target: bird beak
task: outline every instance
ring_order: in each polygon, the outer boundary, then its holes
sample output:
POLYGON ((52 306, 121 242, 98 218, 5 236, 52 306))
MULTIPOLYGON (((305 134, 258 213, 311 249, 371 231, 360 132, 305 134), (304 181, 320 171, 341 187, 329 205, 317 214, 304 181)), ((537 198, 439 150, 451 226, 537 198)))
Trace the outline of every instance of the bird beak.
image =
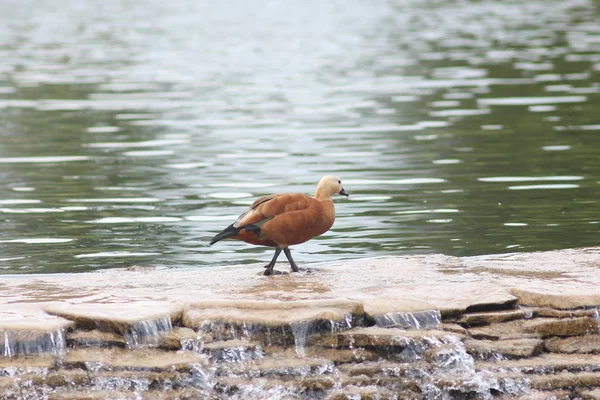
POLYGON ((338 193, 341 195, 343 195, 347 197, 349 196, 348 191, 347 193, 343 187, 342 190, 338 193))

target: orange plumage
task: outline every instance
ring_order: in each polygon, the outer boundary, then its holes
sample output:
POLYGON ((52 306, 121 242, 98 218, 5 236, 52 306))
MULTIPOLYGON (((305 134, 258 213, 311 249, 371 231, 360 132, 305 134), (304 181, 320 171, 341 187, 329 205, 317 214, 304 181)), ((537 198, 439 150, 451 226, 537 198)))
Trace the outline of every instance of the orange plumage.
POLYGON ((292 193, 276 194, 259 198, 234 223, 211 239, 211 245, 220 240, 230 238, 243 241, 251 244, 275 247, 275 254, 271 262, 266 266, 265 275, 272 275, 274 265, 279 254, 283 250, 294 272, 299 271, 291 256, 288 246, 302 243, 329 230, 335 221, 335 211, 332 199, 333 194, 348 195, 342 186, 339 178, 331 175, 322 178, 313 197, 298 193, 292 193))

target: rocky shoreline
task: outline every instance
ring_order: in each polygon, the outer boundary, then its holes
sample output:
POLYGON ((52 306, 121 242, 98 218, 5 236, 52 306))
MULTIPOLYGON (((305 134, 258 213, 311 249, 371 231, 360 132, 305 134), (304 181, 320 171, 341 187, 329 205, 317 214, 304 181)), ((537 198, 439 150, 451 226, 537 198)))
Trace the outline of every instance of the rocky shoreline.
POLYGON ((576 399, 600 399, 600 248, 462 258, 432 255, 363 259, 317 266, 295 274, 264 277, 256 265, 183 270, 164 270, 142 267, 82 274, 0 276, 0 391, 3 399, 230 399, 576 399))

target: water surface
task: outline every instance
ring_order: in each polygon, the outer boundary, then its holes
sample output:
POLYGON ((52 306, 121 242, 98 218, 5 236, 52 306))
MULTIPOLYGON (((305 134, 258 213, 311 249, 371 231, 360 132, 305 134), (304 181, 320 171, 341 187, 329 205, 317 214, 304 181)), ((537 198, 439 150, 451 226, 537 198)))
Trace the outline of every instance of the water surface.
POLYGON ((137 265, 198 267, 270 260, 272 250, 228 241, 208 248, 208 239, 235 219, 257 196, 284 191, 312 192, 319 179, 328 172, 340 175, 352 197, 336 200, 338 217, 332 231, 295 249, 298 263, 395 254, 439 252, 457 256, 599 245, 600 160, 600 28, 597 1, 487 1, 459 4, 413 1, 370 4, 362 2, 299 2, 294 4, 227 2, 216 4, 182 0, 166 3, 141 3, 113 0, 98 3, 63 1, 60 6, 37 0, 0 3, 0 176, 0 273, 77 271, 137 265))

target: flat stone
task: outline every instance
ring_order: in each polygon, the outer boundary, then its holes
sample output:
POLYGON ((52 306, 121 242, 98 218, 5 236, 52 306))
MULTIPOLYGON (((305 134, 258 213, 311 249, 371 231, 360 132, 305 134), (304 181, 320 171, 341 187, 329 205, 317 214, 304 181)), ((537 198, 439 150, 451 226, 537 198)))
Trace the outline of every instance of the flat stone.
POLYGON ((67 329, 73 325, 72 321, 45 313, 39 305, 35 304, 17 304, 3 305, 0 309, 0 332, 5 331, 31 331, 50 332, 63 329, 67 329))
POLYGON ((561 294, 557 294, 550 292, 540 290, 540 291, 527 290, 518 288, 514 288, 509 291, 518 298, 519 304, 535 307, 547 307, 557 309, 571 309, 587 307, 593 307, 600 306, 600 290, 593 291, 589 290, 587 294, 579 294, 582 290, 573 289, 573 293, 561 294))
POLYGON ((186 343, 187 344, 191 343, 193 348, 198 342, 203 343, 203 337, 197 333, 193 330, 189 328, 181 327, 177 327, 168 332, 166 332, 159 337, 158 347, 167 350, 174 350, 187 349, 186 343))
POLYGON ((49 372, 44 378, 44 383, 53 388, 59 387, 76 386, 81 386, 86 384, 90 380, 89 374, 85 371, 78 369, 69 370, 61 369, 61 370, 49 372))
POLYGON ((480 340, 468 339, 464 341, 467 353, 477 356, 487 356, 500 355, 508 357, 531 357, 540 353, 543 349, 543 341, 539 339, 513 339, 492 341, 488 340, 480 340))
POLYGON ((351 349, 325 348, 317 346, 309 346, 306 350, 306 357, 320 357, 329 360, 335 364, 360 363, 367 361, 375 361, 382 357, 378 353, 370 350, 361 348, 357 349, 351 349))
POLYGON ((365 315, 373 321, 375 316, 399 312, 406 313, 410 312, 410 313, 422 311, 437 310, 435 305, 418 299, 378 298, 363 300, 363 306, 365 315))
POLYGON ((522 310, 511 310, 507 311, 503 311, 479 313, 474 313, 464 314, 457 322, 467 327, 476 326, 487 325, 495 323, 505 322, 525 318, 526 312, 522 310))
POLYGON ((77 327, 85 329, 97 329, 122 334, 127 333, 135 324, 162 319, 168 319, 169 323, 180 318, 182 311, 182 307, 178 304, 162 302, 132 301, 125 303, 87 303, 73 304, 66 302, 60 302, 50 303, 43 307, 46 312, 75 322, 77 327))
POLYGON ((550 318, 540 318, 524 322, 524 331, 528 333, 535 333, 542 337, 557 336, 565 337, 568 336, 578 336, 595 333, 596 335, 599 331, 599 322, 593 318, 587 317, 580 317, 578 318, 552 319, 550 318))
MULTIPOLYGON (((109 399, 132 400, 136 400, 140 398, 140 393, 136 391, 112 390, 108 390, 90 391, 89 389, 75 390, 63 390, 50 392, 47 400, 102 400, 109 399)), ((144 392, 143 400, 169 400, 196 399, 217 400, 218 398, 216 394, 193 388, 154 392, 156 391, 150 391, 144 392)))
POLYGON ((583 400, 600 400, 600 388, 595 388, 597 389, 588 390, 582 389, 584 390, 579 390, 579 393, 582 399, 583 400))
POLYGON ((228 373, 249 377, 268 377, 273 376, 280 377, 284 377, 289 380, 293 377, 301 377, 320 371, 327 371, 332 364, 331 361, 324 358, 312 357, 301 357, 291 353, 285 354, 276 354, 268 356, 245 363, 233 362, 220 364, 220 368, 228 373))
POLYGON ((320 320, 343 321, 350 315, 364 315, 361 301, 340 300, 298 301, 289 301, 285 302, 277 301, 212 301, 192 303, 185 307, 182 320, 184 325, 196 330, 208 321, 219 321, 237 324, 277 326, 287 325, 298 322, 320 320))
POLYGON ((525 332, 523 324, 524 324, 524 320, 517 320, 501 323, 493 323, 489 325, 471 328, 468 329, 469 335, 475 339, 482 340, 516 339, 525 338, 537 338, 539 335, 529 332, 525 332))
POLYGON ((209 333, 216 340, 228 340, 241 337, 251 340, 255 340, 269 346, 273 344, 287 345, 306 340, 309 336, 318 333, 350 328, 354 317, 361 317, 364 313, 361 302, 345 300, 320 300, 318 301, 291 301, 287 302, 275 301, 258 302, 254 301, 225 301, 196 303, 185 307, 182 320, 185 326, 209 333))
POLYGON ((577 318, 567 318, 563 319, 545 318, 538 318, 530 320, 518 320, 501 323, 494 323, 490 325, 468 329, 469 333, 475 339, 491 340, 506 339, 531 338, 555 336, 577 336, 597 332, 598 330, 598 323, 595 319, 587 317, 581 317, 577 318))
POLYGON ((575 373, 571 372, 563 371, 558 373, 539 375, 531 375, 529 378, 531 383, 531 387, 535 389, 550 390, 571 387, 593 386, 596 387, 600 386, 600 372, 577 372, 575 373))
POLYGON ((573 400, 573 393, 569 390, 555 390, 547 391, 532 389, 525 392, 526 393, 512 394, 505 394, 494 396, 494 399, 499 400, 573 400))
POLYGON ((439 329, 450 333, 454 333, 460 335, 460 336, 464 336, 468 335, 468 333, 467 329, 466 329, 460 325, 452 323, 442 323, 439 328, 439 329))
POLYGON ((427 370, 427 364, 421 361, 417 361, 408 363, 402 362, 403 363, 384 360, 374 360, 360 363, 353 363, 343 364, 338 366, 339 371, 348 376, 353 377, 362 375, 378 379, 383 376, 396 378, 402 376, 404 376, 413 371, 420 369, 427 370))
MULTIPOLYGON (((337 391, 327 396, 324 400, 351 400, 355 399, 368 400, 387 400, 398 399, 398 395, 384 388, 370 387, 349 387, 337 391)), ((403 393, 403 399, 411 400, 412 399, 416 399, 419 397, 413 396, 408 396, 408 393, 403 393)))
POLYGON ((355 328, 332 335, 330 344, 339 347, 354 347, 358 348, 363 347, 367 348, 378 347, 405 347, 415 342, 424 341, 430 338, 441 339, 448 336, 456 336, 456 334, 450 334, 447 332, 436 330, 406 330, 394 328, 368 327, 362 328, 355 328))
POLYGON ((535 307, 528 310, 536 317, 562 318, 585 317, 589 317, 596 318, 598 315, 598 309, 587 309, 565 310, 560 310, 542 307, 535 307))
POLYGON ((596 335, 586 335, 584 336, 579 336, 564 338, 555 337, 545 340, 544 345, 548 351, 556 353, 600 353, 600 336, 596 335))
POLYGON ((189 351, 170 352, 157 349, 144 349, 130 350, 117 348, 103 349, 85 348, 87 349, 75 349, 68 352, 66 357, 63 362, 67 366, 71 366, 88 368, 90 364, 101 367, 120 368, 147 369, 188 368, 190 364, 195 363, 207 364, 206 357, 195 352, 189 351))
POLYGON ((77 330, 66 334, 67 346, 76 347, 125 347, 126 343, 125 339, 122 335, 110 332, 104 332, 96 329, 87 331, 77 330))
POLYGON ((596 370, 600 370, 600 355, 592 354, 568 354, 546 353, 535 357, 510 360, 486 361, 476 361, 476 368, 479 370, 495 371, 499 369, 504 370, 510 369, 527 373, 542 372, 562 371, 563 370, 577 372, 583 369, 596 370))
POLYGON ((49 315, 42 311, 36 304, 17 304, 15 305, 3 305, 0 314, 0 356, 10 356, 51 354, 58 356, 64 351, 65 345, 64 334, 65 330, 73 326, 72 322, 62 318, 49 315))
POLYGON ((229 340, 227 341, 218 341, 206 344, 203 348, 203 352, 208 354, 212 362, 244 362, 248 360, 259 358, 263 356, 262 348, 259 343, 250 342, 246 340, 229 340))
POLYGON ((56 361, 56 357, 52 355, 37 355, 35 356, 4 357, 0 357, 0 370, 17 369, 22 369, 33 368, 37 369, 50 368, 54 367, 56 361))

